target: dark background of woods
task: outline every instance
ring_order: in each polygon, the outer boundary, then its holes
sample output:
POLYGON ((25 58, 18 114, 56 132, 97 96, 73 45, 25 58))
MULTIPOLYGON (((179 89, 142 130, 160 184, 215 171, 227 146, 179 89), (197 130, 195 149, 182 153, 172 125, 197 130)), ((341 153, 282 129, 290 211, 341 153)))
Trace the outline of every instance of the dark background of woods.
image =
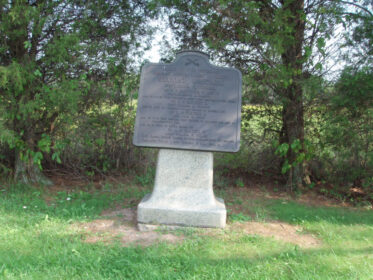
POLYGON ((149 47, 154 26, 148 24, 154 19, 167 22, 174 33, 174 44, 163 41, 163 62, 173 61, 176 51, 183 49, 195 49, 209 53, 214 63, 239 68, 243 74, 243 95, 241 149, 236 154, 215 153, 215 183, 238 187, 251 177, 267 180, 287 191, 296 192, 313 189, 330 196, 357 202, 373 201, 373 74, 372 70, 373 10, 371 1, 234 1, 182 1, 8 1, 0 0, 0 173, 3 181, 16 180, 28 183, 48 183, 53 174, 68 174, 97 180, 108 176, 135 176, 142 184, 152 181, 156 151, 152 149, 138 149, 132 145, 132 139, 139 82, 139 65, 145 63, 142 57, 144 50, 149 47), (339 65, 333 73, 329 68, 334 63, 339 65))

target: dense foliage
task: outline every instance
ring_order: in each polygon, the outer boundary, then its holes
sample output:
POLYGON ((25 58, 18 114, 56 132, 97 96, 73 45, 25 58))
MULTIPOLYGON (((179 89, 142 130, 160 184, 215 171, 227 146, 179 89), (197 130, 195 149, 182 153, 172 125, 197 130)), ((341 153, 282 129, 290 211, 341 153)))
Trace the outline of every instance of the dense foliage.
POLYGON ((295 190, 303 185, 313 186, 315 181, 340 177, 341 184, 346 178, 355 185, 363 177, 370 182, 371 172, 367 165, 372 148, 370 137, 370 101, 372 80, 369 73, 371 68, 372 3, 365 1, 269 1, 201 1, 165 0, 160 2, 169 15, 168 19, 179 44, 176 48, 195 48, 209 52, 214 58, 222 63, 238 67, 244 74, 245 93, 244 100, 247 104, 260 104, 260 109, 248 106, 243 115, 248 118, 243 120, 243 150, 247 151, 246 159, 256 155, 254 160, 265 163, 259 170, 261 175, 265 169, 277 174, 282 173, 289 189, 295 190), (337 61, 346 63, 347 67, 341 75, 336 84, 332 80, 336 73, 331 71, 337 61), (272 161, 264 160, 268 152, 278 155, 272 161), (362 113, 359 117, 353 115, 357 109, 362 113), (327 176, 321 171, 324 167, 328 169, 327 176), (351 135, 349 141, 341 140, 351 135), (349 170, 353 161, 355 168, 349 170), (356 152, 350 151, 353 145, 356 152), (260 114, 259 120, 256 114, 260 114))
POLYGON ((373 72, 372 55, 373 5, 368 1, 289 0, 269 1, 199 1, 177 0, 147 1, 12 1, 0 0, 0 174, 27 181, 40 182, 43 178, 39 169, 62 169, 85 176, 102 175, 127 172, 135 166, 148 166, 153 158, 153 151, 134 149, 132 139, 139 76, 132 63, 142 64, 140 53, 146 36, 154 24, 148 18, 160 15, 159 20, 166 20, 175 37, 175 45, 165 43, 163 60, 173 60, 175 50, 188 48, 208 52, 215 63, 237 67, 243 72, 244 91, 242 115, 242 137, 241 150, 236 154, 216 154, 216 170, 226 176, 244 176, 256 174, 283 183, 290 191, 319 185, 324 192, 350 194, 350 189, 357 188, 368 200, 373 191, 373 72), (333 64, 340 64, 331 71, 333 64))
MULTIPOLYGON (((277 133, 277 154, 282 157, 281 170, 287 177, 288 189, 295 189, 305 183, 310 184, 310 175, 307 168, 307 162, 311 156, 305 131, 305 115, 310 101, 323 90, 318 84, 330 66, 331 59, 336 59, 335 54, 344 41, 339 41, 338 29, 344 24, 347 30, 352 29, 352 24, 365 17, 363 28, 356 27, 353 34, 366 44, 362 30, 369 30, 368 26, 369 11, 361 8, 362 14, 349 12, 354 5, 345 1, 324 0, 320 1, 215 1, 194 1, 166 0, 161 2, 170 13, 169 20, 179 42, 179 48, 198 48, 209 52, 220 61, 238 68, 245 74, 247 88, 245 102, 257 101, 273 105, 266 114, 270 117, 280 118, 280 127, 276 127, 277 133), (276 110, 281 107, 280 116, 276 110), (329 46, 325 45, 329 39, 329 46)), ((265 129, 275 129, 271 126, 265 129)))
POLYGON ((114 103, 114 95, 120 96, 124 75, 128 70, 131 58, 129 52, 133 55, 140 39, 147 31, 144 21, 147 16, 145 4, 141 1, 13 1, 1 0, 0 5, 0 124, 2 128, 0 139, 5 150, 6 164, 14 170, 15 177, 24 181, 30 180, 34 182, 42 180, 39 171, 45 154, 51 154, 53 160, 61 163, 60 152, 63 145, 58 138, 51 139, 58 128, 65 129, 74 123, 74 118, 82 114, 87 114, 93 105, 100 104, 101 100, 109 95, 114 103))

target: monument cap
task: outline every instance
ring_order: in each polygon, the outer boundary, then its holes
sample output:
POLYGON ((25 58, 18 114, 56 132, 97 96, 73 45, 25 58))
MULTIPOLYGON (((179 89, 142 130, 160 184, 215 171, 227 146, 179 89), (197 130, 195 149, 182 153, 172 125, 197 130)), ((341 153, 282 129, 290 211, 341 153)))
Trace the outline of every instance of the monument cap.
POLYGON ((176 52, 176 57, 178 57, 180 55, 189 54, 193 54, 197 53, 205 56, 209 59, 210 59, 210 55, 204 52, 197 50, 193 50, 185 49, 187 50, 183 50, 176 52))

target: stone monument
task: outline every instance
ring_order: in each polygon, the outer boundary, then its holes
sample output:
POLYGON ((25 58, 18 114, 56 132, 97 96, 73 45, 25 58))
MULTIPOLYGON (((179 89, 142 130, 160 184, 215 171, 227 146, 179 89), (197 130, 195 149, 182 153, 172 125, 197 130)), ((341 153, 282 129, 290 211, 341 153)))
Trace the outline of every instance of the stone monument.
POLYGON ((137 146, 161 148, 158 155, 154 191, 150 194, 145 196, 138 206, 137 218, 140 230, 146 225, 173 225, 203 227, 224 227, 226 223, 226 210, 223 200, 214 196, 213 189, 213 156, 212 151, 235 152, 239 151, 240 133, 241 93, 241 74, 237 69, 215 66, 210 64, 208 55, 201 52, 191 51, 185 51, 178 54, 175 61, 169 64, 146 64, 142 69, 133 143, 137 146))

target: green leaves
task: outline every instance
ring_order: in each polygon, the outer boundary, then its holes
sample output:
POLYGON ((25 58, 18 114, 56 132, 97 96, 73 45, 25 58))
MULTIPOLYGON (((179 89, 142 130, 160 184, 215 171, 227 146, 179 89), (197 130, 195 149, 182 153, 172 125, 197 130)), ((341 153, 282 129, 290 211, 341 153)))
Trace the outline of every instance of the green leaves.
POLYGON ((302 145, 300 139, 295 139, 297 140, 294 140, 293 144, 292 142, 290 146, 293 151, 297 153, 302 149, 302 145))
POLYGON ((41 169, 42 169, 41 162, 42 158, 43 160, 43 155, 42 153, 38 151, 39 152, 30 152, 31 155, 34 163, 41 169))
POLYGON ((322 65, 320 62, 315 65, 315 70, 323 71, 322 70, 322 65))
POLYGON ((24 48, 27 49, 31 48, 31 46, 32 46, 30 41, 25 41, 24 44, 24 48))
POLYGON ((52 155, 52 160, 56 161, 59 165, 60 164, 63 162, 61 160, 58 152, 54 152, 52 155))
POLYGON ((287 143, 283 143, 279 145, 276 149, 275 154, 280 156, 281 157, 285 157, 288 152, 289 148, 289 144, 287 143))
POLYGON ((42 73, 38 70, 40 69, 36 69, 34 72, 34 75, 37 77, 42 77, 42 73))
POLYGON ((317 39, 317 43, 316 44, 317 48, 322 55, 323 55, 327 54, 325 53, 325 49, 324 49, 326 45, 325 39, 321 37, 317 39))
MULTIPOLYGON (((85 114, 92 106, 101 102, 106 96, 118 94, 123 76, 130 68, 130 59, 128 54, 134 45, 142 46, 147 34, 146 20, 148 16, 147 3, 140 1, 81 1, 70 0, 62 1, 10 1, 0 4, 0 118, 1 124, 0 141, 7 144, 12 152, 16 151, 21 154, 26 163, 32 162, 40 168, 43 154, 52 153, 52 159, 61 164, 60 150, 51 143, 55 130, 72 125, 78 113, 85 114)), ((95 143, 102 147, 103 143, 95 143)), ((9 164, 15 166, 14 162, 9 164)))
POLYGON ((42 139, 38 141, 37 147, 43 152, 50 153, 51 145, 51 140, 49 135, 43 134, 42 137, 42 139))
POLYGON ((287 159, 286 159, 282 166, 281 171, 282 174, 285 174, 291 169, 292 165, 290 165, 287 159))
POLYGON ((312 48, 309 46, 305 46, 304 51, 304 56, 306 62, 311 56, 312 52, 312 48))
POLYGON ((287 143, 283 143, 277 146, 275 152, 275 154, 281 157, 285 158, 284 162, 281 169, 281 173, 284 174, 288 172, 291 168, 303 163, 305 161, 310 160, 313 156, 312 152, 312 147, 311 147, 309 142, 308 141, 304 141, 303 145, 305 146, 305 149, 303 148, 302 143, 299 139, 295 139, 290 145, 287 143), (294 160, 290 163, 288 155, 290 152, 296 155, 294 160))
POLYGON ((373 105, 373 70, 368 68, 363 68, 362 70, 356 71, 352 68, 348 66, 342 73, 340 78, 336 84, 336 93, 332 99, 332 106, 336 109, 348 108, 350 112, 354 112, 356 114, 360 111, 365 110, 373 105))

